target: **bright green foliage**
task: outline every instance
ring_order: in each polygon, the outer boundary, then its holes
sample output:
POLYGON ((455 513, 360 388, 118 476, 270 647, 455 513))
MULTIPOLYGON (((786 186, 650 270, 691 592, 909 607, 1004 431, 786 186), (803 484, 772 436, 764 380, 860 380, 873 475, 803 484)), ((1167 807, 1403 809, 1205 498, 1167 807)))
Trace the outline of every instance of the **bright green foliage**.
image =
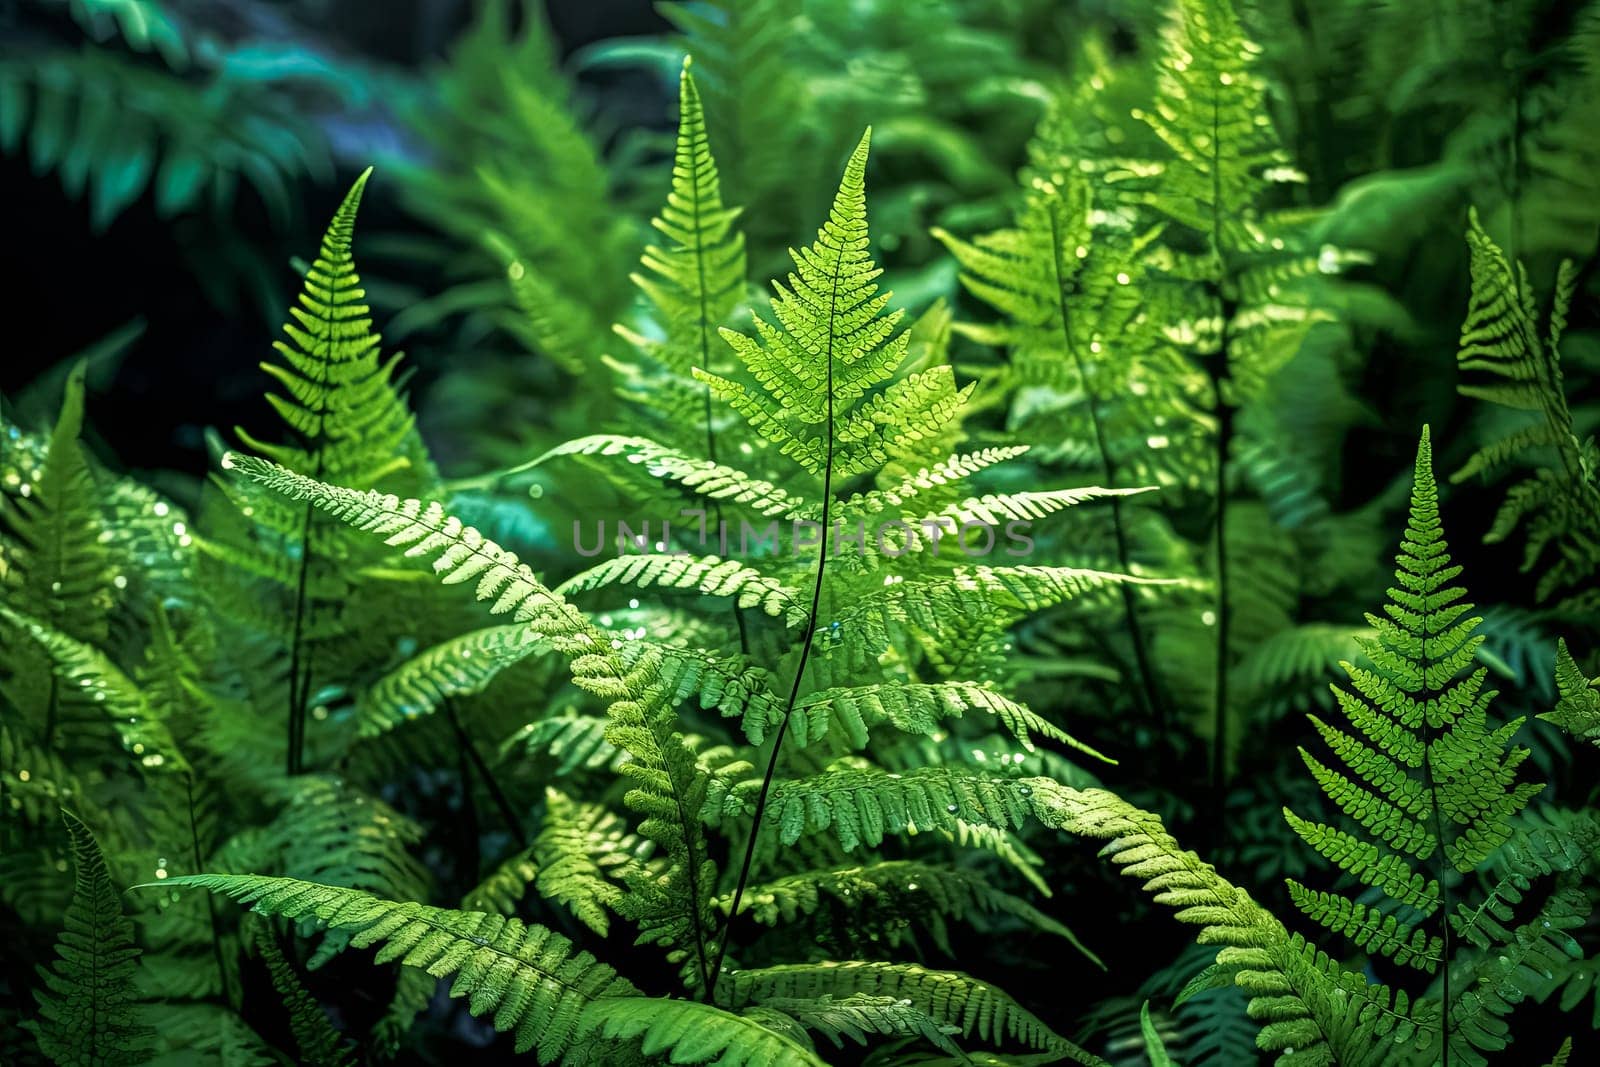
POLYGON ((810 248, 793 253, 797 269, 772 300, 773 321, 757 318, 757 339, 728 329, 722 332, 757 385, 752 387, 698 368, 694 375, 749 422, 752 428, 812 475, 851 476, 880 468, 889 457, 891 441, 932 437, 955 417, 970 388, 958 389, 948 368, 938 367, 908 375, 877 392, 904 360, 910 335, 895 331, 903 312, 883 313, 890 298, 873 283, 880 273, 869 256, 864 189, 870 130, 852 153, 827 221, 810 248))
POLYGON ((1506 745, 1523 720, 1496 726, 1486 716, 1494 691, 1485 689, 1486 667, 1460 678, 1482 641, 1462 588, 1451 584, 1462 569, 1452 565, 1441 526, 1429 434, 1425 428, 1418 451, 1409 519, 1385 616, 1367 615, 1378 636, 1360 642, 1371 667, 1345 666, 1355 690, 1335 693, 1353 732, 1329 725, 1314 716, 1311 722, 1351 773, 1340 773, 1303 750, 1301 755, 1323 791, 1361 830, 1354 834, 1286 812, 1290 825, 1312 847, 1344 871, 1410 911, 1402 915, 1337 893, 1313 892, 1291 879, 1294 902, 1315 920, 1371 951, 1432 973, 1441 964, 1447 940, 1424 931, 1423 922, 1447 903, 1442 886, 1452 872, 1475 871, 1511 834, 1511 820, 1543 786, 1516 782, 1516 769, 1529 752, 1506 745))
POLYGON ((75 745, 91 749, 109 735, 115 735, 136 763, 156 775, 189 773, 190 769, 163 716, 172 703, 155 703, 97 648, 0 605, 0 622, 17 635, 18 644, 29 643, 47 656, 46 672, 71 700, 58 702, 57 726, 65 749, 75 745))
POLYGON ((704 789, 662 690, 652 685, 650 661, 629 665, 613 650, 609 639, 563 598, 541 584, 516 557, 444 512, 440 505, 326 485, 257 459, 229 454, 224 465, 294 499, 306 501, 414 556, 430 556, 435 570, 446 585, 477 580, 476 595, 496 614, 510 613, 570 660, 574 682, 610 703, 607 739, 632 756, 623 771, 636 785, 628 794, 629 805, 644 817, 639 832, 657 844, 671 865, 666 873, 635 881, 626 911, 642 927, 641 939, 674 945, 673 955, 705 979, 709 868, 697 819, 704 789))
POLYGON ((1559 270, 1547 330, 1540 330, 1538 306, 1524 267, 1513 264, 1483 230, 1473 212, 1468 233, 1472 271, 1471 302, 1462 328, 1458 364, 1467 379, 1460 387, 1461 393, 1509 408, 1534 412, 1540 419, 1479 450, 1451 477, 1454 483, 1511 463, 1540 459, 1553 452, 1557 463, 1540 468, 1511 487, 1485 540, 1502 542, 1526 522, 1527 538, 1522 567, 1525 572, 1540 571, 1535 595, 1542 601, 1561 589, 1581 593, 1600 568, 1600 459, 1593 438, 1580 442, 1566 395, 1560 361, 1560 343, 1579 278, 1573 264, 1565 261, 1559 270))
POLYGON ((1123 874, 1141 881, 1157 902, 1177 908, 1177 919, 1203 927, 1196 938, 1201 944, 1221 946, 1214 969, 1250 994, 1249 1014, 1263 1026, 1257 1042, 1263 1050, 1282 1054, 1278 1062, 1295 1066, 1335 1064, 1375 1065, 1394 1062, 1428 1046, 1430 1025, 1437 1028, 1437 1015, 1400 992, 1367 982, 1283 927, 1276 918, 1191 852, 1183 851, 1156 815, 1139 810, 1107 792, 1056 790, 1043 794, 1036 807, 1041 822, 1076 834, 1108 840, 1101 854, 1122 868, 1123 874))
POLYGON ((702 448, 709 462, 717 459, 708 392, 700 390, 703 409, 695 412, 692 399, 681 397, 691 367, 710 369, 722 362, 725 347, 717 333, 741 301, 745 282, 744 236, 733 226, 739 210, 724 206, 717 165, 708 140, 700 97, 687 58, 680 78, 679 120, 670 191, 660 214, 651 221, 665 243, 646 246, 641 262, 643 272, 630 276, 651 305, 659 338, 619 326, 618 333, 667 373, 647 374, 630 384, 629 392, 644 406, 658 410, 664 439, 702 448), (692 429, 698 422, 703 432, 696 436, 692 429))
MULTIPOLYGON (((430 427, 463 479, 438 478, 376 331, 351 247, 364 174, 336 212, 267 373, 286 436, 224 453, 216 480, 160 475, 168 499, 101 464, 116 430, 84 431, 85 380, 98 392, 127 330, 3 399, 0 459, 0 926, 17 947, 0 1004, 0 1061, 33 1064, 82 946, 59 807, 93 824, 110 866, 146 882, 102 944, 130 953, 124 1003, 140 1058, 162 1066, 474 1059, 492 1027, 536 1062, 911 1067, 1121 1062, 1436 1067, 1544 1060, 1561 1042, 1523 1022, 1533 1000, 1582 1053, 1595 999, 1593 873, 1600 846, 1583 759, 1557 730, 1518 727, 1533 712, 1594 741, 1592 662, 1545 638, 1558 618, 1575 652, 1591 647, 1592 340, 1587 273, 1548 262, 1557 247, 1583 261, 1594 206, 1558 192, 1595 184, 1583 133, 1600 59, 1591 11, 1533 30, 1534 0, 1462 0, 1444 14, 1366 0, 1177 0, 1159 5, 963 0, 698 0, 663 10, 685 42, 634 38, 561 53, 539 4, 490 0, 437 72, 365 71, 268 39, 243 51, 189 36, 204 7, 143 0, 48 0, 103 44, 40 92, 9 49, 1 64, 0 133, 109 215, 149 184, 158 214, 213 183, 179 136, 136 158, 122 148, 165 119, 136 112, 116 131, 72 81, 125 49, 157 78, 231 110, 212 63, 240 82, 344 87, 410 126, 392 169, 432 236, 390 229, 362 265, 388 334, 425 349, 430 427), (1554 613, 1509 581, 1475 619, 1445 546, 1425 438, 1390 602, 1363 622, 1343 606, 1386 585, 1387 527, 1408 489, 1387 470, 1397 424, 1458 422, 1460 404, 1429 391, 1443 288, 1458 282, 1455 213, 1470 198, 1512 256, 1472 225, 1473 295, 1460 352, 1488 442, 1461 475, 1524 464, 1501 520, 1527 528, 1554 613), (1090 838, 1150 896, 1123 907, 1073 837, 1090 838), (676 141, 653 114, 613 126, 610 104, 668 104, 676 85, 676 141), (1199 942, 1174 958, 1149 902, 1174 909, 1199 942), (1548 324, 1515 257, 1556 278, 1548 324), (65 917, 62 962, 39 983, 29 971, 65 917), (1217 868, 1183 849, 1154 810, 1204 839, 1217 868), (750 317, 746 256, 774 288, 750 317), (1319 735, 1301 776, 1282 746, 1319 735), (1521 762, 1552 782, 1536 807, 1521 762)), ((216 133, 207 149, 275 137, 271 123, 216 133)), ((260 185, 295 169, 235 161, 260 185)), ((1467 528, 1474 498, 1443 501, 1467 528)), ((312 32, 315 4, 284 24, 312 32)))
POLYGON ((548 357, 569 374, 580 375, 595 368, 630 297, 626 271, 637 252, 635 225, 619 207, 599 148, 574 115, 572 84, 556 67, 556 47, 542 5, 521 0, 493 0, 480 6, 473 24, 454 45, 447 66, 438 72, 438 99, 412 116, 416 131, 433 150, 438 164, 412 174, 405 190, 408 207, 437 230, 452 237, 451 253, 466 248, 473 258, 463 282, 434 299, 407 310, 403 325, 411 330, 464 310, 515 338, 527 349, 548 357), (467 158, 475 161, 469 169, 456 165, 467 158))
POLYGON ((279 446, 261 443, 240 431, 247 444, 284 465, 340 484, 365 486, 385 483, 396 470, 409 471, 399 485, 421 487, 431 483, 431 467, 415 435, 414 420, 397 394, 392 378, 398 356, 383 361, 352 254, 353 231, 360 203, 371 169, 352 185, 325 232, 318 255, 307 270, 303 288, 283 328, 285 339, 273 343, 283 364, 263 363, 262 367, 288 394, 266 397, 294 435, 295 443, 279 446))
POLYGON ((611 912, 615 912, 623 897, 622 885, 630 874, 637 874, 649 846, 630 833, 622 819, 602 805, 577 802, 555 789, 546 790, 546 817, 531 854, 539 866, 536 887, 546 898, 566 905, 584 924, 602 936, 608 932, 611 912))
POLYGON ((376 962, 397 961, 440 978, 453 977, 451 996, 466 997, 472 1014, 490 1016, 497 1030, 514 1033, 517 1052, 533 1051, 543 1065, 559 1061, 598 1030, 607 1038, 643 1038, 646 1055, 671 1048, 676 1063, 699 1063, 734 1048, 733 1056, 717 1062, 743 1064, 775 1061, 776 1056, 795 1057, 780 1062, 815 1063, 802 1049, 749 1021, 701 1004, 643 998, 632 984, 557 933, 504 916, 386 901, 361 892, 288 879, 253 876, 201 875, 172 880, 227 894, 264 914, 321 922, 347 935, 355 948, 378 946, 376 962))
POLYGON ((1553 712, 1542 713, 1539 717, 1554 722, 1575 737, 1600 747, 1600 681, 1586 677, 1568 650, 1565 639, 1558 641, 1556 661, 1556 683, 1561 698, 1553 712))
POLYGON ((152 1031, 136 1019, 134 982, 140 951, 135 947, 133 924, 125 915, 101 851, 88 827, 74 815, 63 811, 76 871, 74 891, 57 948, 58 959, 48 971, 40 970, 44 985, 37 993, 41 1018, 30 1025, 43 1051, 61 1067, 111 1067, 144 1062, 152 1031))

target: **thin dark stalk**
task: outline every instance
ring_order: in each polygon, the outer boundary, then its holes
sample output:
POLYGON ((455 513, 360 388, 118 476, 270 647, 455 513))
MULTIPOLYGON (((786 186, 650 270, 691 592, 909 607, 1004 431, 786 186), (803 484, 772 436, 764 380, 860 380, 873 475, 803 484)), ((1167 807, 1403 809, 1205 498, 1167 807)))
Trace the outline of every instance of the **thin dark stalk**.
MULTIPOLYGON (((715 1004, 715 993, 732 926, 739 913, 739 907, 746 888, 763 819, 783 742, 796 704, 815 635, 828 553, 831 528, 831 483, 834 453, 834 411, 832 338, 830 334, 826 360, 826 448, 822 492, 822 537, 809 612, 800 647, 800 656, 758 794, 752 822, 727 920, 723 926, 714 958, 707 990, 707 1001, 715 1004)), ((837 298, 838 278, 836 269, 830 294, 828 317, 832 320, 837 298)))
MULTIPOLYGON (((219 934, 215 894, 205 893, 205 899, 207 908, 213 955, 218 972, 219 985, 225 998, 230 1005, 234 1005, 234 995, 230 984, 219 934)), ((194 794, 194 781, 192 773, 184 776, 188 816, 191 839, 192 869, 194 873, 202 873, 205 868, 199 843, 198 824, 194 794)))
POLYGON ((526 832, 514 806, 479 751, 461 721, 452 701, 447 700, 443 702, 447 719, 456 735, 460 751, 467 764, 463 766, 464 783, 470 792, 470 785, 466 784, 466 766, 470 765, 476 772, 514 839, 521 848, 526 848, 529 843, 526 832))
MULTIPOLYGON (((1063 344, 1074 363, 1085 394, 1106 488, 1116 488, 1117 474, 1106 431, 1099 409, 1099 399, 1091 385, 1086 362, 1072 335, 1067 287, 1061 276, 1059 267, 1063 246, 1058 217, 1052 210, 1049 214, 1052 239, 1052 268, 1055 273, 1063 344)), ((1119 583, 1126 624, 1140 681, 1141 701, 1153 722, 1163 747, 1169 734, 1165 704, 1160 699, 1143 631, 1139 622, 1134 592, 1128 583, 1119 583)), ((1112 497, 1111 508, 1119 568, 1123 574, 1131 573, 1131 557, 1121 498, 1112 497)))
POLYGON ((1220 832, 1227 787, 1229 646, 1231 617, 1231 601, 1229 587, 1228 545, 1226 531, 1227 496, 1226 465, 1233 428, 1233 408, 1223 401, 1218 407, 1218 421, 1215 492, 1215 532, 1214 539, 1216 590, 1216 624, 1215 669, 1210 782, 1216 819, 1213 829, 1220 832))
MULTIPOLYGON (((698 338, 700 366, 708 372, 712 371, 712 346, 709 336, 713 326, 707 301, 707 282, 705 270, 705 249, 698 243, 701 238, 698 160, 694 152, 690 152, 690 175, 692 231, 696 236, 697 245, 694 250, 697 281, 696 295, 698 306, 698 338)), ((713 414, 713 398, 710 384, 705 382, 702 397, 707 459, 712 463, 718 463, 713 414)), ((749 650, 747 627, 741 608, 734 602, 732 609, 739 636, 741 653, 748 656, 749 650)), ((720 500, 713 498, 711 504, 715 527, 721 535, 724 518, 720 500)))
MULTIPOLYGON (((286 757, 286 771, 291 777, 303 771, 303 749, 310 680, 310 663, 301 664, 303 655, 308 658, 309 649, 304 649, 304 625, 311 550, 310 535, 314 514, 314 506, 308 499, 302 523, 302 538, 290 644, 288 749, 286 757)), ((319 460, 315 477, 321 479, 321 464, 319 460)))

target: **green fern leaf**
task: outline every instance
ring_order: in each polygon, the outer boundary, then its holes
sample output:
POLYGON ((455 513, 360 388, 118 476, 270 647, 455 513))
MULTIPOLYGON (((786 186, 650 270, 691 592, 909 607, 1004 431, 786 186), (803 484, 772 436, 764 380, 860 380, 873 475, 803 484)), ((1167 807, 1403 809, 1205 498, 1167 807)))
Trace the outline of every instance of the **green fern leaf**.
MULTIPOLYGON (((108 633, 108 616, 113 604, 112 559, 101 536, 108 527, 100 508, 101 491, 79 438, 82 430, 86 365, 80 363, 68 374, 60 413, 41 466, 18 477, 18 491, 0 496, 0 514, 16 537, 5 545, 5 567, 0 572, 0 588, 13 606, 24 609, 50 630, 91 645, 103 642, 108 633)), ((30 640, 0 642, 0 666, 7 677, 4 694, 47 747, 54 740, 64 701, 69 700, 48 660, 30 640)))
POLYGON ((1472 871, 1511 835, 1510 820, 1542 786, 1515 783, 1515 772, 1527 750, 1505 748, 1521 720, 1493 729, 1485 716, 1493 691, 1483 691, 1484 667, 1459 680, 1482 640, 1462 589, 1450 585, 1462 569, 1451 564, 1440 521, 1429 433, 1425 427, 1417 455, 1410 513, 1385 616, 1366 616, 1377 635, 1360 642, 1373 668, 1344 665, 1356 689, 1338 694, 1355 734, 1311 720, 1354 777, 1345 776, 1303 752, 1306 764, 1327 795, 1365 831, 1367 840, 1285 813, 1296 833, 1344 871, 1418 913, 1416 923, 1337 894, 1314 892, 1290 881, 1292 899, 1308 916, 1369 950, 1432 972, 1448 952, 1448 938, 1425 934, 1419 926, 1445 903, 1439 882, 1414 872, 1409 858, 1461 872, 1472 871))
POLYGON ((609 932, 609 912, 615 911, 623 898, 622 881, 641 864, 649 846, 628 832, 621 819, 602 805, 575 801, 555 789, 546 789, 546 819, 533 847, 533 856, 540 867, 536 884, 540 894, 569 908, 580 921, 603 937, 609 932))
POLYGON ((75 887, 57 950, 59 958, 50 970, 39 968, 44 987, 36 992, 40 1013, 38 1021, 24 1024, 34 1033, 42 1050, 61 1067, 104 1067, 145 1062, 153 1032, 137 1020, 135 1010, 135 980, 139 950, 135 947, 133 923, 125 916, 100 849, 88 827, 75 816, 63 811, 76 869, 75 887))
POLYGON ((1538 717, 1555 723, 1575 737, 1600 747, 1600 681, 1587 678, 1571 655, 1564 639, 1559 639, 1557 651, 1555 674, 1560 699, 1555 709, 1538 717))
POLYGON ((229 454, 223 464, 281 495, 307 502, 413 556, 429 556, 441 581, 452 585, 476 579, 476 599, 491 602, 491 613, 509 613, 569 659, 574 683, 609 702, 607 740, 630 755, 622 771, 634 783, 626 802, 643 817, 638 830, 665 853, 670 867, 663 876, 635 879, 623 904, 626 915, 640 926, 641 941, 668 944, 671 958, 694 968, 690 980, 709 984, 708 931, 710 888, 714 867, 706 855, 699 817, 706 789, 693 754, 678 731, 668 695, 656 679, 655 658, 647 656, 629 663, 613 646, 611 639, 561 596, 541 584, 530 569, 515 556, 445 512, 442 505, 331 486, 252 457, 229 454))
POLYGON ((482 692, 501 673, 541 649, 527 629, 517 624, 476 630, 441 643, 410 658, 373 684, 359 700, 360 735, 367 738, 381 735, 404 723, 432 713, 448 699, 482 692))
POLYGON ((932 437, 955 418, 971 387, 957 389, 947 367, 918 372, 889 381, 906 357, 909 333, 894 333, 903 312, 882 313, 891 298, 873 283, 880 272, 869 257, 865 197, 865 176, 870 130, 850 157, 829 217, 808 249, 794 253, 796 270, 772 300, 773 322, 757 318, 757 338, 726 329, 721 332, 755 381, 754 388, 698 368, 694 373, 779 450, 814 476, 829 471, 841 478, 878 469, 888 459, 891 441, 932 437))
POLYGON ((322 1007, 308 991, 270 932, 265 927, 257 927, 254 945, 265 963, 274 988, 282 999, 289 1018, 289 1023, 303 1062, 338 1067, 352 1062, 351 1054, 332 1025, 322 1007))
POLYGON ((1104 1062, 1066 1040, 1000 990, 964 974, 926 969, 914 964, 854 962, 798 964, 731 972, 724 984, 735 1004, 792 1003, 795 999, 844 998, 857 994, 905 1000, 940 1028, 950 1028, 950 1032, 996 1044, 1011 1040, 1081 1063, 1096 1064, 1104 1062))

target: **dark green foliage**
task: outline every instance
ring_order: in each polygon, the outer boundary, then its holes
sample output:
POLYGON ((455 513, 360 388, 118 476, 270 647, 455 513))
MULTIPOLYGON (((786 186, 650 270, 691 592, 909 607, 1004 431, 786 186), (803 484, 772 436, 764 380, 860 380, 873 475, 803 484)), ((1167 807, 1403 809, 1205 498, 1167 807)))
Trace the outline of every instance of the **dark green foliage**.
POLYGON ((58 961, 47 971, 40 971, 44 986, 38 991, 39 1021, 31 1026, 42 1050, 56 1063, 68 1067, 133 1064, 143 1061, 152 1031, 138 1021, 135 1008, 135 978, 139 951, 134 945, 134 926, 124 913, 103 856, 90 831, 76 816, 63 812, 75 867, 75 888, 65 916, 65 928, 57 944, 58 961))

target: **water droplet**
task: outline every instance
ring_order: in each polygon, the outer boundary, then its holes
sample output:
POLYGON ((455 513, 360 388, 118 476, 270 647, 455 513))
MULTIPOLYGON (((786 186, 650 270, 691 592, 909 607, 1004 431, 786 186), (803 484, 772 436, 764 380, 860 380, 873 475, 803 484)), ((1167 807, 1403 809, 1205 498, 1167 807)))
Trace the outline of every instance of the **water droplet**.
MULTIPOLYGON (((152 508, 153 514, 158 517, 163 517, 167 515, 170 509, 168 504, 163 501, 158 501, 152 508)), ((231 453, 224 455, 221 466, 225 469, 231 469, 233 465, 231 453)))
POLYGON ((958 810, 958 806, 954 803, 946 805, 946 811, 951 814, 955 814, 958 810))

